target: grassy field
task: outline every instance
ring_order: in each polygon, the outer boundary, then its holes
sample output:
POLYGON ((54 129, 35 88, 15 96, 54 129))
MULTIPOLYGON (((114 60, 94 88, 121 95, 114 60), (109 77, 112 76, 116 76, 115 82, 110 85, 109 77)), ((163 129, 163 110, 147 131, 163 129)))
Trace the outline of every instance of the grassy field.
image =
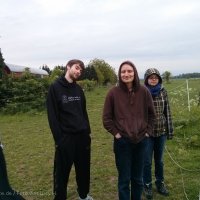
MULTIPOLYGON (((0 135, 5 147, 4 152, 7 163, 8 173, 10 182, 13 188, 20 192, 27 200, 48 200, 52 199, 52 175, 53 169, 54 147, 53 139, 47 121, 46 112, 42 113, 36 113, 18 114, 13 116, 7 115, 0 115, 0 135)), ((188 111, 186 84, 185 80, 172 80, 171 84, 165 85, 168 90, 175 127, 175 135, 174 139, 167 142, 165 154, 165 181, 168 186, 170 193, 170 197, 162 197, 154 191, 154 200, 161 200, 165 199, 172 200, 185 200, 183 199, 195 200, 199 200, 200 183, 200 106, 197 107, 200 89, 200 80, 189 80, 191 111, 188 111)), ((112 136, 105 131, 103 127, 101 118, 102 114, 102 108, 105 96, 108 90, 107 88, 97 88, 95 91, 86 93, 88 110, 92 131, 92 149, 91 172, 91 194, 95 200, 117 200, 117 173, 114 160, 114 156, 112 148, 112 136)), ((69 200, 77 200, 76 186, 73 169, 70 177, 68 191, 69 200)))

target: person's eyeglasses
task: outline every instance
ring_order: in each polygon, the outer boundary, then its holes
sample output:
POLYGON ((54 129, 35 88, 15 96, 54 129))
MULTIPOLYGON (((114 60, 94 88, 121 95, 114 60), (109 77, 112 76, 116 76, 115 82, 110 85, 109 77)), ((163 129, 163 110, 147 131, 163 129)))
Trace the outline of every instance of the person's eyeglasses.
POLYGON ((153 80, 154 79, 160 79, 156 76, 150 76, 149 79, 153 80))

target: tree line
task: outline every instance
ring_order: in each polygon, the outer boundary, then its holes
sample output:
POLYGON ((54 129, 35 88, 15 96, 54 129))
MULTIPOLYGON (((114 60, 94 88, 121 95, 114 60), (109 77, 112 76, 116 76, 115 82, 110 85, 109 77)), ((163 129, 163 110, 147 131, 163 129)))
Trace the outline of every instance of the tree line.
MULTIPOLYGON (((46 65, 42 66, 42 69, 48 72, 49 76, 41 79, 36 77, 30 73, 29 69, 25 69, 21 76, 21 77, 16 78, 11 75, 7 75, 4 70, 5 64, 0 48, 0 112, 14 113, 19 112, 26 112, 32 110, 39 111, 45 109, 45 101, 49 85, 57 78, 65 72, 66 67, 58 65, 52 70, 46 65)), ((95 58, 89 62, 80 78, 78 82, 85 91, 93 90, 96 86, 107 85, 109 84, 112 85, 116 84, 117 80, 117 76, 115 71, 113 67, 103 60, 95 58)), ((200 78, 200 73, 192 73, 184 74, 177 76, 172 76, 171 72, 165 71, 162 76, 166 83, 170 83, 170 78, 200 78)))
MULTIPOLYGON (((11 75, 7 75, 4 70, 5 65, 3 56, 0 50, 0 112, 9 113, 13 114, 19 112, 35 112, 44 110, 46 97, 48 90, 50 84, 57 78, 65 72, 66 67, 62 66, 55 66, 53 70, 50 70, 47 65, 42 68, 48 72, 49 76, 44 78, 39 78, 30 73, 29 68, 25 69, 20 77, 15 77, 11 75)), ((84 71, 78 82, 85 91, 93 90, 97 86, 110 84, 114 85, 117 81, 117 76, 113 67, 112 67, 107 63, 103 60, 99 59, 94 59, 89 62, 84 71)))
POLYGON ((198 72, 194 73, 186 73, 175 76, 173 76, 173 78, 178 79, 185 78, 183 79, 196 78, 200 78, 200 73, 196 73, 198 72))

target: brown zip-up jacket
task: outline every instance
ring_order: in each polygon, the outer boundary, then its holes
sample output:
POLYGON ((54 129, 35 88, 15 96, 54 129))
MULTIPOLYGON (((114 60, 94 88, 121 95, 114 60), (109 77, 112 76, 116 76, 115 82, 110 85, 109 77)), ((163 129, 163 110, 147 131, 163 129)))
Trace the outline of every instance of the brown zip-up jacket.
POLYGON ((152 136, 152 130, 153 122, 155 118, 155 114, 154 107, 151 95, 147 88, 141 85, 135 92, 130 92, 119 86, 113 87, 108 93, 106 97, 103 112, 103 124, 106 130, 115 136, 118 133, 124 137, 128 137, 133 143, 138 143, 144 138, 146 133, 152 136))

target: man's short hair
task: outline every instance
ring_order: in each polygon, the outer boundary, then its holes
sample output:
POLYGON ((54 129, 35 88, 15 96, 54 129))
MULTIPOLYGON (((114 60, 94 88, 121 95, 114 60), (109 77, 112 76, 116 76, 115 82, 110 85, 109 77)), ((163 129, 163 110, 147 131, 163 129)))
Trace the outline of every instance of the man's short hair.
POLYGON ((83 71, 85 68, 84 64, 81 60, 75 59, 73 59, 69 61, 68 62, 66 65, 66 69, 68 65, 71 69, 72 65, 77 64, 79 64, 83 71))

